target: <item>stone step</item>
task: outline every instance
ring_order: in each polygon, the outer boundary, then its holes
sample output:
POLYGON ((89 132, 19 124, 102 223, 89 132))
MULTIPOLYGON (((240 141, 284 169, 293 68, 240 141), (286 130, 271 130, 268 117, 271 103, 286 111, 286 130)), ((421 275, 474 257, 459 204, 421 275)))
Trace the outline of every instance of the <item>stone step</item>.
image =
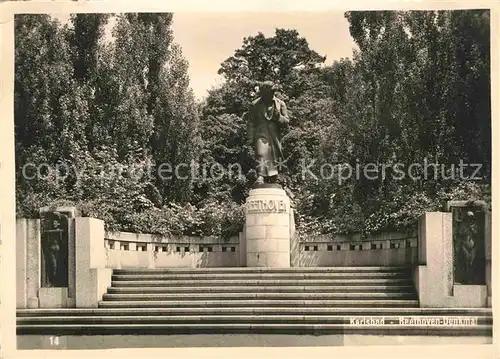
POLYGON ((418 299, 416 293, 394 292, 396 293, 374 292, 363 293, 353 292, 344 292, 340 293, 336 292, 325 293, 321 292, 297 293, 237 293, 225 292, 223 293, 141 293, 111 294, 107 293, 103 295, 103 301, 151 301, 160 300, 164 301, 193 300, 205 301, 210 300, 217 300, 222 303, 229 300, 300 300, 357 299, 418 299))
POLYGON ((244 274, 257 273, 348 273, 371 272, 400 272, 411 273, 412 269, 411 267, 397 267, 399 266, 385 267, 364 266, 360 267, 297 267, 283 268, 261 267, 231 267, 209 268, 153 268, 135 269, 131 268, 119 269, 115 269, 112 271, 116 274, 157 274, 192 274, 215 273, 240 273, 244 274))
POLYGON ((354 273, 336 272, 292 273, 224 273, 219 272, 209 273, 153 273, 144 272, 139 274, 112 274, 112 281, 126 280, 130 281, 145 280, 194 280, 233 279, 243 280, 286 279, 298 281, 306 279, 361 279, 386 279, 391 278, 406 279, 410 278, 410 274, 403 272, 358 272, 354 273))
POLYGON ((414 307, 418 306, 418 300, 404 299, 350 299, 324 300, 283 300, 273 299, 269 300, 261 299, 256 299, 252 300, 225 300, 222 302, 219 300, 137 300, 115 301, 99 301, 98 306, 104 308, 118 307, 131 308, 138 308, 142 307, 157 308, 184 307, 219 307, 226 306, 231 307, 264 306, 302 306, 321 307, 325 306, 348 307, 365 307, 369 306, 386 307, 414 307))
POLYGON ((132 287, 108 287, 108 293, 174 293, 218 293, 222 292, 245 293, 250 292, 254 293, 258 292, 275 293, 277 292, 282 293, 320 292, 336 292, 340 293, 353 292, 390 292, 413 293, 415 288, 410 285, 346 285, 298 286, 292 286, 284 285, 282 286, 194 286, 190 287, 186 286, 169 286, 147 287, 142 286, 132 287))
POLYGON ((37 316, 35 317, 50 316, 154 316, 158 315, 162 316, 173 315, 240 315, 316 315, 373 316, 377 315, 394 316, 409 316, 413 315, 424 316, 492 316, 492 308, 427 308, 411 307, 399 308, 383 307, 379 308, 367 307, 301 307, 294 306, 281 307, 214 307, 210 308, 202 307, 154 308, 64 308, 30 309, 17 309, 17 318, 37 316))
POLYGON ((172 323, 164 324, 151 323, 133 324, 116 323, 112 324, 86 324, 59 323, 55 324, 31 324, 25 325, 21 324, 17 326, 17 334, 56 335, 95 335, 118 334, 193 334, 242 333, 255 334, 260 333, 281 334, 322 335, 338 333, 343 334, 406 335, 475 336, 492 336, 492 325, 465 326, 437 326, 431 327, 424 325, 401 325, 395 324, 373 325, 331 324, 287 323, 221 323, 209 324, 205 323, 183 324, 172 323))
MULTIPOLYGON (((36 316, 18 318, 17 323, 22 325, 35 324, 62 324, 66 323, 77 324, 111 324, 115 323, 130 324, 146 323, 156 324, 179 323, 183 324, 202 323, 290 323, 341 324, 349 324, 354 320, 378 320, 388 324, 401 323, 401 316, 383 316, 379 315, 370 317, 355 315, 357 316, 335 315, 208 315, 162 315, 140 316, 135 315, 111 316, 60 316, 44 316, 40 317, 36 316)), ((427 320, 429 324, 440 325, 445 325, 447 320, 457 325, 470 325, 469 317, 447 316, 440 316, 443 321, 438 324, 431 322, 437 318, 430 316, 426 318, 417 318, 420 320, 427 320)), ((492 316, 475 316, 476 325, 491 325, 493 321, 492 316)), ((405 317, 409 320, 413 317, 405 317)))
POLYGON ((208 279, 170 280, 152 280, 148 279, 136 280, 113 280, 111 284, 114 287, 152 287, 183 286, 190 287, 197 286, 253 286, 303 286, 310 285, 317 286, 340 285, 348 286, 359 285, 367 286, 374 285, 413 285, 412 279, 406 278, 390 278, 354 279, 345 278, 343 279, 303 279, 299 280, 295 279, 208 279))

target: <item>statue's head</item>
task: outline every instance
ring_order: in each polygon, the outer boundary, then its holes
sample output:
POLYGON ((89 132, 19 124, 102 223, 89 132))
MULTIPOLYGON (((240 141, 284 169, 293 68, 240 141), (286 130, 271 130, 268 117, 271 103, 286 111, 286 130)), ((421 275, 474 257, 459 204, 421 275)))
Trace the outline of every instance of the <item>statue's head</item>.
POLYGON ((271 100, 274 96, 278 88, 278 86, 271 81, 263 81, 259 86, 259 94, 262 99, 267 100, 271 100))
POLYGON ((52 214, 52 220, 51 222, 53 229, 60 229, 61 225, 62 220, 68 217, 64 214, 57 211, 54 211, 52 214))

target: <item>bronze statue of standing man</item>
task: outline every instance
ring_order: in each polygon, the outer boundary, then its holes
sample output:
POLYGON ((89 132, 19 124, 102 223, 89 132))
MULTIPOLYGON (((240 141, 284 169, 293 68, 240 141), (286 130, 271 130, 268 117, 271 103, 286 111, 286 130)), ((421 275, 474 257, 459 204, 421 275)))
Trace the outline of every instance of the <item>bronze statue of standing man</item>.
POLYGON ((256 170, 257 176, 256 185, 267 183, 275 183, 278 175, 278 169, 284 161, 281 142, 283 129, 289 122, 288 112, 285 103, 274 95, 277 88, 272 82, 266 81, 259 86, 259 98, 253 102, 246 116, 248 134, 255 151, 257 164, 256 170))

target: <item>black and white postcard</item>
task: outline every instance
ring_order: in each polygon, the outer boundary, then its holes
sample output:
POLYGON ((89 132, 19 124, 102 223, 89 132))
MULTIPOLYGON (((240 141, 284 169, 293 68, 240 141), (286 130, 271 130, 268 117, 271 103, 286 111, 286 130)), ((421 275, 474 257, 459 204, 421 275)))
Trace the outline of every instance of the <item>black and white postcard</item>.
POLYGON ((494 118, 498 123, 499 7, 493 2, 337 3, 287 1, 238 4, 225 1, 181 3, 98 1, 2 2, 2 64, 1 93, 2 124, 0 166, 1 181, 2 350, 5 357, 126 355, 172 357, 215 355, 353 357, 498 357, 494 314, 498 277, 494 192, 499 168, 494 166, 494 118))

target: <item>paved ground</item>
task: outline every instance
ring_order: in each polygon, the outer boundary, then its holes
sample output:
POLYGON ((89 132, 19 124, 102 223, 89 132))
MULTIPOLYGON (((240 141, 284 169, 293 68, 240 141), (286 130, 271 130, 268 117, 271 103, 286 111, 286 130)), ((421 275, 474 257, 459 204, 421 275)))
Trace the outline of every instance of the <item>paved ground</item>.
POLYGON ((17 336, 18 349, 75 349, 79 350, 92 349, 125 348, 169 348, 192 347, 256 347, 333 346, 380 345, 443 345, 472 344, 492 344, 492 337, 443 337, 421 336, 387 336, 365 335, 333 335, 311 336, 285 335, 274 334, 262 335, 232 334, 234 335, 136 335, 82 336, 64 336, 58 337, 27 335, 17 336))

